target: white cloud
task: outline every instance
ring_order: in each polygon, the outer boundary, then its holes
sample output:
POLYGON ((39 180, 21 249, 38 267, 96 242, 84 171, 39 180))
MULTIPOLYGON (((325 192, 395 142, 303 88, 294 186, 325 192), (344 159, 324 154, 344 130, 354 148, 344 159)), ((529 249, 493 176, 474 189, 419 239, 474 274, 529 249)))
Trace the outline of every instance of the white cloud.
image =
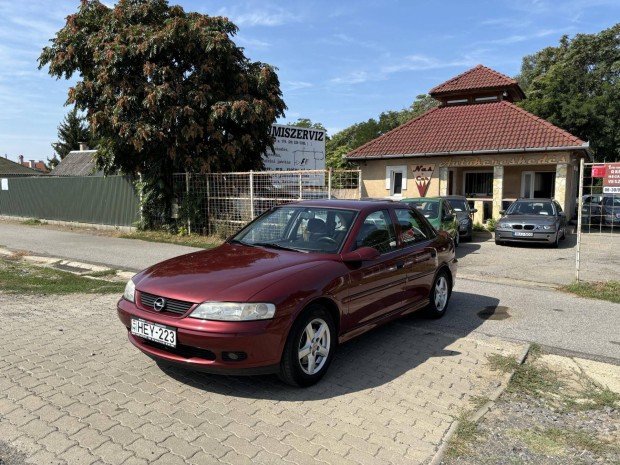
POLYGON ((314 86, 312 83, 303 81, 288 81, 284 83, 287 92, 288 91, 294 91, 302 89, 310 88, 314 86))
POLYGON ((216 15, 228 17, 236 26, 245 26, 249 27, 256 26, 260 26, 271 27, 280 26, 291 23, 296 23, 302 20, 301 16, 293 13, 289 10, 284 8, 273 8, 263 7, 256 10, 251 10, 240 12, 237 8, 233 9, 223 8, 218 11, 216 15))

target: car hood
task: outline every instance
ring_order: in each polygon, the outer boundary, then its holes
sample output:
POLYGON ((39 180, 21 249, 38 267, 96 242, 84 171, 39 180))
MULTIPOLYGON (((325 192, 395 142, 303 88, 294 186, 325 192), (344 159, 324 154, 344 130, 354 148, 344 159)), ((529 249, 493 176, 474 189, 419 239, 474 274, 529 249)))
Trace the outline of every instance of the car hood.
POLYGON ((555 216, 535 215, 509 215, 502 218, 503 220, 514 223, 523 223, 546 224, 553 223, 557 220, 555 216))
POLYGON ((214 249, 180 256, 157 264, 141 272, 133 278, 138 291, 191 302, 202 302, 207 300, 220 301, 247 301, 254 295, 276 282, 299 274, 322 263, 337 261, 338 255, 309 254, 305 253, 233 244, 224 244, 214 249))

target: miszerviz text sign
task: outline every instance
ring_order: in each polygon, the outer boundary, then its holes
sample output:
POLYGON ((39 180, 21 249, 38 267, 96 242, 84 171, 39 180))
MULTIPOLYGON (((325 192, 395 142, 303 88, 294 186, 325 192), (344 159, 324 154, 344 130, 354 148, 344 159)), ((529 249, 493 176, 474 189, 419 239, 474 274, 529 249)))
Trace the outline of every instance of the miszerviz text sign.
MULTIPOLYGON (((274 151, 268 150, 264 157, 265 170, 273 171, 325 170, 325 131, 317 129, 273 124, 271 130, 271 135, 275 138, 274 151)), ((313 176, 304 179, 304 185, 315 185, 324 181, 324 175, 318 179, 313 176)))

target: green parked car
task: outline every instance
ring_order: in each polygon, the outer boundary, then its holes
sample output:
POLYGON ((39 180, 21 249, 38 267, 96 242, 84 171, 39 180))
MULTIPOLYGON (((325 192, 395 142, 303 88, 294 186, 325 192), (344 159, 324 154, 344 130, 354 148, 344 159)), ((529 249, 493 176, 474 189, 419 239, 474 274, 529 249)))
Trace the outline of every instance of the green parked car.
POLYGON ((406 203, 418 209, 427 219, 436 230, 442 230, 447 232, 453 240, 456 247, 459 245, 459 221, 456 213, 446 198, 407 198, 400 201, 406 203))

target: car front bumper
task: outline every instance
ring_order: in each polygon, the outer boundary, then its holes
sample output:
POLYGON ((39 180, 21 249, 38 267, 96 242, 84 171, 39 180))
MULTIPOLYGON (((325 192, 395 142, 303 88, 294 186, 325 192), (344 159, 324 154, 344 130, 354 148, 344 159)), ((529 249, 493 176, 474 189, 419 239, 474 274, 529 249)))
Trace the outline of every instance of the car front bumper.
POLYGON ((533 242, 540 243, 553 243, 556 241, 557 231, 526 231, 526 233, 530 233, 532 235, 519 235, 520 231, 496 229, 495 234, 496 240, 506 242, 518 242, 529 243, 533 242))
POLYGON ((211 373, 236 375, 243 374, 264 374, 277 373, 288 328, 284 318, 268 320, 241 322, 218 322, 168 316, 142 310, 129 301, 122 299, 117 304, 117 315, 127 329, 129 341, 142 352, 158 362, 183 366, 189 369, 211 373), (131 333, 131 319, 142 320, 176 329, 176 347, 170 347, 140 337, 131 333))

